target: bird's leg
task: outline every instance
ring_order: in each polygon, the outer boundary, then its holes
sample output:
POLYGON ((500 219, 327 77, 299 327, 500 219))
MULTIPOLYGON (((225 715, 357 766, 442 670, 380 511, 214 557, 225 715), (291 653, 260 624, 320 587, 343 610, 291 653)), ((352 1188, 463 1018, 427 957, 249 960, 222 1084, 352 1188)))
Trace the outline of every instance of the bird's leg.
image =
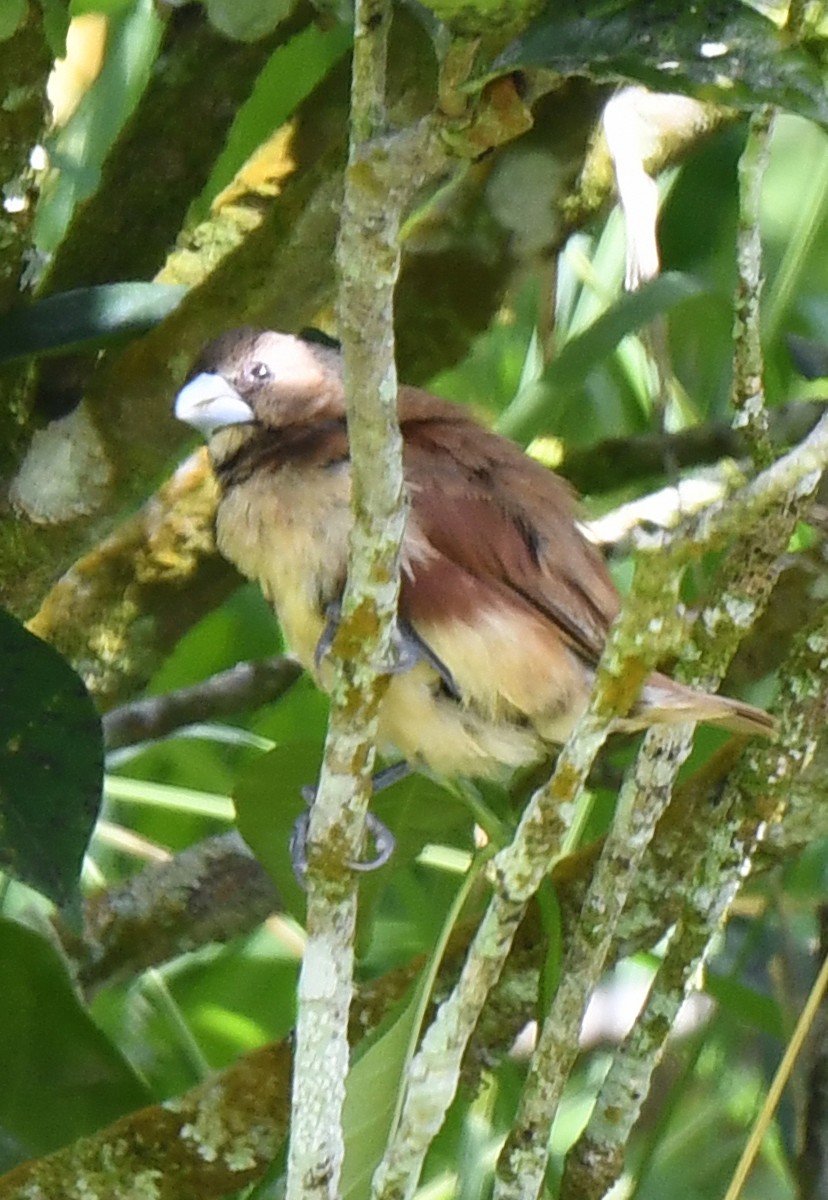
MULTIPOLYGON (((316 787, 308 786, 302 789, 302 796, 309 809, 298 818, 292 829, 289 844, 291 862, 297 882, 304 888, 307 869, 307 839, 310 817, 310 807, 315 800, 316 787)), ((347 862, 348 867, 354 871, 369 872, 382 866, 390 859, 395 847, 395 839, 390 830, 373 813, 367 812, 366 817, 366 828, 374 843, 376 853, 374 858, 363 862, 347 862)), ((372 788, 374 795, 409 775, 411 768, 405 761, 388 766, 373 776, 372 788)))
MULTIPOLYGON (((397 620, 394 636, 394 660, 390 668, 390 674, 403 674, 422 662, 426 662, 436 671, 449 694, 455 699, 460 700, 460 693, 452 674, 443 662, 420 636, 410 623, 404 620, 397 620)), ((326 611, 326 623, 317 645, 314 656, 314 663, 318 670, 322 660, 331 650, 338 628, 341 617, 341 605, 338 600, 329 605, 326 611)))

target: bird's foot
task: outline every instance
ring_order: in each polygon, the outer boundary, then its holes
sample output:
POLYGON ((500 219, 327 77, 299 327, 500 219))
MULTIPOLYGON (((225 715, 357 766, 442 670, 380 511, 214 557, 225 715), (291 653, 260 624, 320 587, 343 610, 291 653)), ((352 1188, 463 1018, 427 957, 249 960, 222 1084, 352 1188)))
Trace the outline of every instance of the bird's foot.
MULTIPOLYGON (((299 817, 293 826, 289 843, 290 856, 294 874, 301 887, 305 887, 307 871, 307 842, 310 819, 310 807, 315 800, 316 787, 308 786, 302 789, 302 796, 309 809, 299 817)), ((395 838, 389 829, 370 811, 366 816, 366 829, 374 844, 375 854, 373 858, 365 861, 348 861, 347 866, 354 871, 367 872, 381 868, 391 857, 395 848, 395 838)), ((373 792, 376 794, 409 774, 410 768, 407 763, 401 762, 385 768, 373 777, 373 792)))

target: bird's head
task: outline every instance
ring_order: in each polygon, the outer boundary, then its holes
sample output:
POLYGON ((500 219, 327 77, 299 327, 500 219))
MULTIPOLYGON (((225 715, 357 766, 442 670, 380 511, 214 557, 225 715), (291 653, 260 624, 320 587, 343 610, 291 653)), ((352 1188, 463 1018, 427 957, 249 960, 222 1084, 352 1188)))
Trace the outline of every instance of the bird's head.
POLYGON ((174 411, 177 418, 193 426, 208 440, 219 431, 235 425, 276 429, 310 423, 343 414, 343 396, 341 358, 334 346, 311 338, 249 328, 242 328, 220 335, 205 348, 176 398, 174 411))

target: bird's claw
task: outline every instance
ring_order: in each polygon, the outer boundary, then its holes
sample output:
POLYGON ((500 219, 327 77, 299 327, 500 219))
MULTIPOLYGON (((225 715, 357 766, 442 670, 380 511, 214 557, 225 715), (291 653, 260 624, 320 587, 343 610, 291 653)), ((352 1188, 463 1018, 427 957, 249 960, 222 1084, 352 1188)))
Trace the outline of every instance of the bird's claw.
MULTIPOLYGON (((363 861, 348 861, 346 864, 349 869, 360 872, 369 872, 379 868, 389 861, 395 849, 395 838, 389 829, 373 813, 367 813, 366 818, 366 829, 373 840, 376 852, 373 858, 363 861)), ((310 820, 309 811, 300 815, 293 827, 289 843, 289 849, 292 867, 297 881, 302 888, 306 888, 307 866, 307 842, 310 820)))

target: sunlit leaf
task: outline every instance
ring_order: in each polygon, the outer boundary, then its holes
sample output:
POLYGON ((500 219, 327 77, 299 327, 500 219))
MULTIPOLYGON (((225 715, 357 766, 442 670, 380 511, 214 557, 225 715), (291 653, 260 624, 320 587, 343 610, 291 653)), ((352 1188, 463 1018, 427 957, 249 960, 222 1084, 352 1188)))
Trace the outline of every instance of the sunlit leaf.
POLYGON ((575 391, 586 379, 590 372, 613 352, 622 340, 681 303, 703 293, 705 286, 690 276, 674 272, 668 272, 642 286, 638 291, 624 294, 584 331, 570 338, 539 380, 522 390, 504 414, 499 426, 501 431, 518 440, 551 429, 553 408, 560 398, 575 391))
POLYGON ((82 859, 99 809, 103 771, 103 746, 100 720, 82 681, 57 652, 24 629, 12 616, 0 610, 0 829, 0 866, 62 905, 76 898, 82 859))
POLYGON ((13 310, 0 318, 0 362, 24 358, 100 347, 114 340, 138 335, 152 328, 177 307, 187 289, 181 286, 139 282, 95 286, 53 295, 29 307, 13 310))

